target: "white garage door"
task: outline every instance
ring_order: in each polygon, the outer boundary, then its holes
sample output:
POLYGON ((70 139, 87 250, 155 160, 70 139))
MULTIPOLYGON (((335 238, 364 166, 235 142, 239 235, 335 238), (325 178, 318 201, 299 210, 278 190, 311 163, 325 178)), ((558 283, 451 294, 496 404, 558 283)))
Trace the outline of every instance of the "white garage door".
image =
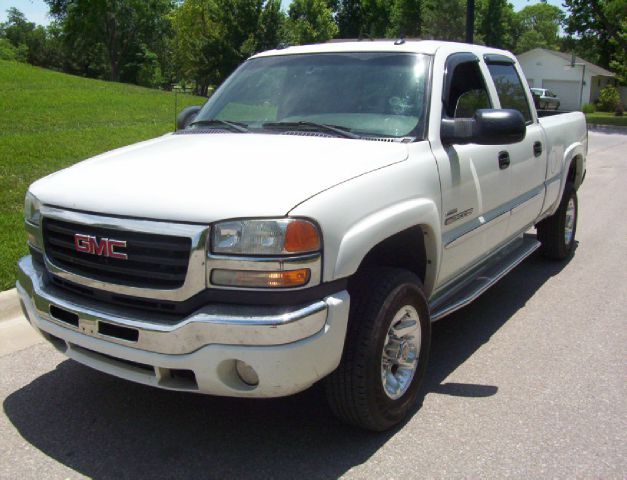
POLYGON ((548 80, 543 80, 542 87, 552 91, 560 98, 560 110, 579 110, 580 90, 581 86, 580 82, 574 81, 548 80))

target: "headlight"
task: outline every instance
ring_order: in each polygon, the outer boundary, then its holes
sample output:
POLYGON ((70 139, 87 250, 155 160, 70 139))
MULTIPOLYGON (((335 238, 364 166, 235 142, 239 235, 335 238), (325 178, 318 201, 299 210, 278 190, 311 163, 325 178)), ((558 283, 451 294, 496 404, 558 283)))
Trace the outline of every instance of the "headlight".
POLYGON ((27 192, 25 197, 24 212, 25 221, 35 225, 39 225, 41 218, 41 212, 40 214, 41 205, 40 201, 31 193, 27 192))
POLYGON ((212 227, 211 253, 226 256, 210 258, 208 264, 208 284, 220 287, 266 289, 297 288, 319 284, 321 277, 321 237, 318 227, 311 221, 300 219, 273 219, 238 220, 221 222, 212 227), (241 258, 247 256, 259 258, 241 258))
POLYGON ((317 227, 311 222, 300 219, 278 219, 276 220, 252 220, 230 221, 216 224, 213 229, 212 242, 212 252, 220 254, 253 255, 279 255, 308 253, 320 250, 321 244, 320 235, 317 227))

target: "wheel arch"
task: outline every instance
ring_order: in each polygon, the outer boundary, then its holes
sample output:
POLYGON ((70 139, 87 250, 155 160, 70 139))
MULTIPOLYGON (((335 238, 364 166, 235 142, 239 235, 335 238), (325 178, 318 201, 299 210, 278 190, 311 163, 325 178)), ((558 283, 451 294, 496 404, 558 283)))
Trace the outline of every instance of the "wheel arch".
POLYGON ((404 268, 416 274, 422 281, 425 294, 428 298, 433 289, 441 254, 441 248, 437 240, 440 236, 439 217, 436 205, 431 200, 415 199, 387 208, 363 219, 348 230, 341 241, 334 270, 334 278, 348 277, 367 267, 380 266, 404 268))
POLYGON ((576 190, 577 190, 583 181, 585 170, 585 165, 584 146, 580 143, 575 143, 565 152, 564 171, 563 170, 564 178, 564 184, 561 189, 562 194, 566 183, 567 182, 572 182, 576 190))
POLYGON ((578 154, 572 158, 569 166, 567 175, 566 180, 568 182, 572 182, 577 191, 583 181, 585 171, 584 168, 584 159, 583 154, 578 154))

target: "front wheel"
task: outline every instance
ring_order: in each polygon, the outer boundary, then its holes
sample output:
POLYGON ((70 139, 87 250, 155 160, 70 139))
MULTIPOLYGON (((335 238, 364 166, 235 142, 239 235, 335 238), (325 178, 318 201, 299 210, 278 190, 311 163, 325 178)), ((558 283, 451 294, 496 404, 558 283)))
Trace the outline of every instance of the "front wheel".
POLYGON ((537 233, 538 239, 541 243, 540 251, 542 255, 550 259, 561 260, 570 256, 574 251, 576 243, 575 238, 577 225, 578 209, 578 201, 576 191, 572 183, 568 183, 566 187, 558 210, 551 216, 538 223, 537 228, 537 233))
POLYGON ((375 269, 362 273, 351 289, 351 309, 345 346, 340 366, 326 379, 326 390, 330 406, 335 415, 347 423, 373 431, 383 431, 400 422, 417 402, 420 385, 425 373, 429 353, 431 329, 427 304, 419 278, 409 272, 397 269, 375 269))

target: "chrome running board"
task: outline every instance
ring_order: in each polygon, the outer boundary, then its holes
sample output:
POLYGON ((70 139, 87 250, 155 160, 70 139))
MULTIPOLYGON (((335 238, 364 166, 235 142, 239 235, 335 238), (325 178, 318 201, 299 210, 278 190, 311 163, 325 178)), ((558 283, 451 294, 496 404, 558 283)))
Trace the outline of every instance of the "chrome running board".
POLYGON ((434 322, 469 304, 483 293, 535 251, 540 246, 540 242, 533 235, 523 235, 500 250, 484 263, 447 290, 445 295, 437 297, 430 303, 431 321, 434 322))

